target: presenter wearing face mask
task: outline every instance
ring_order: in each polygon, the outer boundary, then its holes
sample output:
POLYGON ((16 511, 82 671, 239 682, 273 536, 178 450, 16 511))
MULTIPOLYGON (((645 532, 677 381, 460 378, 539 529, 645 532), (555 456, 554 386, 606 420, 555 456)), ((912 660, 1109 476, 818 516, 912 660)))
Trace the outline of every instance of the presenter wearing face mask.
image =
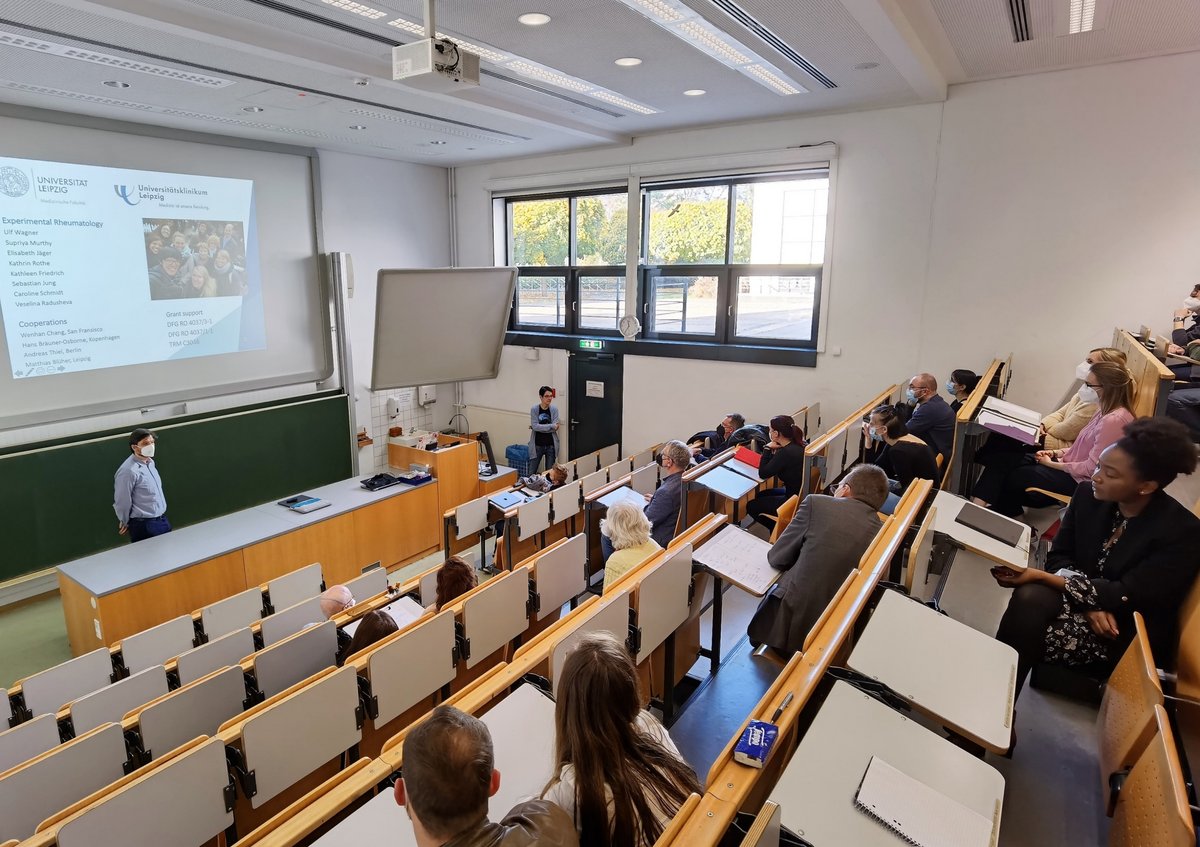
POLYGON ((171 528, 166 516, 167 505, 162 483, 154 461, 156 437, 150 430, 138 428, 129 435, 131 454, 117 470, 114 480, 114 507, 118 520, 118 533, 130 536, 131 543, 170 532, 171 528))
POLYGON ((938 385, 937 379, 931 374, 924 373, 913 376, 910 380, 906 390, 906 400, 914 408, 907 424, 908 432, 920 438, 928 444, 934 453, 949 458, 953 441, 955 421, 955 413, 937 391, 938 385))
POLYGON ((973 492, 974 502, 1011 517, 1020 517, 1024 506, 1042 507, 1057 504, 1055 500, 1040 494, 1027 492, 1030 487, 1070 496, 1078 484, 1089 479, 1103 451, 1121 437, 1125 428, 1134 418, 1132 411, 1134 385, 1132 377, 1124 367, 1110 362, 1097 362, 1089 370, 1078 397, 1085 403, 1095 403, 1099 408, 1069 448, 1040 451, 1016 457, 1011 464, 996 462, 986 467, 973 492))

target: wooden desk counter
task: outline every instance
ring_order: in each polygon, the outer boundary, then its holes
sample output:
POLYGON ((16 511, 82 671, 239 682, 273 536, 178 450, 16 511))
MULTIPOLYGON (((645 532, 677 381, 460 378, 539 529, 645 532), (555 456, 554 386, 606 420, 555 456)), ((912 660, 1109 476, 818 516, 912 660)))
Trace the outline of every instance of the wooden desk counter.
POLYGON ((364 567, 378 562, 387 568, 405 564, 437 549, 439 542, 438 482, 413 487, 402 485, 376 492, 366 491, 355 477, 305 492, 331 502, 331 506, 305 514, 293 513, 271 502, 58 566, 58 580, 73 655, 80 655, 252 587, 313 562, 321 562, 326 584, 342 582, 359 575, 364 567))
POLYGON ((478 474, 479 450, 478 442, 461 437, 438 435, 439 448, 435 450, 423 450, 388 442, 388 463, 392 467, 406 472, 412 463, 428 464, 438 482, 439 495, 438 510, 439 515, 479 496, 479 478, 478 474))

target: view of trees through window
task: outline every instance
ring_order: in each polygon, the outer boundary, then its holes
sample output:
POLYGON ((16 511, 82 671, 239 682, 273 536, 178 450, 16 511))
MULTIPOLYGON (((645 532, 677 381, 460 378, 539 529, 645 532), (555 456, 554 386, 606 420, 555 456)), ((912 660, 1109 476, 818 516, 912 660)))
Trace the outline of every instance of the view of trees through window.
MULTIPOLYGON (((809 347, 815 343, 825 241, 828 177, 824 170, 782 177, 731 179, 703 183, 648 186, 643 191, 642 261, 639 312, 649 339, 683 338, 714 343, 809 347)), ((625 275, 629 201, 624 191, 508 201, 509 261, 523 269, 512 324, 544 331, 614 335, 625 306, 625 275)))

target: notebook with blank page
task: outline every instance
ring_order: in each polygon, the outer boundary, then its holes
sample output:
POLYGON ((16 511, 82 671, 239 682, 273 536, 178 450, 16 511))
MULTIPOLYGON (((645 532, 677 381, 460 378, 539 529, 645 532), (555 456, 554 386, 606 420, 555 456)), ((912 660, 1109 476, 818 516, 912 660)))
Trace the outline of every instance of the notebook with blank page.
POLYGON ((993 826, 992 820, 897 769, 877 757, 872 756, 855 797, 856 807, 896 834, 905 842, 920 847, 990 847, 993 826))

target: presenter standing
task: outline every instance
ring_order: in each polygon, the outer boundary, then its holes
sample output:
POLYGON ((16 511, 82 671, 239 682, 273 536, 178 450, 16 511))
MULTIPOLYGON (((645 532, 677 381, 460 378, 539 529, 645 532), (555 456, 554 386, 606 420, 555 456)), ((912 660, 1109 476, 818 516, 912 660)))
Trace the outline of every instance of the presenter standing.
POLYGON ((161 479, 154 462, 156 438, 150 430, 138 428, 129 435, 131 454, 120 466, 114 477, 114 507, 119 523, 119 535, 129 534, 131 543, 170 532, 171 528, 166 516, 167 505, 161 479))
POLYGON ((546 456, 546 467, 547 471, 555 465, 559 451, 559 438, 558 433, 560 416, 559 411, 552 403, 555 391, 549 386, 541 386, 539 390, 540 402, 531 408, 530 419, 531 438, 528 446, 532 464, 529 469, 530 475, 538 470, 543 456, 546 456))

